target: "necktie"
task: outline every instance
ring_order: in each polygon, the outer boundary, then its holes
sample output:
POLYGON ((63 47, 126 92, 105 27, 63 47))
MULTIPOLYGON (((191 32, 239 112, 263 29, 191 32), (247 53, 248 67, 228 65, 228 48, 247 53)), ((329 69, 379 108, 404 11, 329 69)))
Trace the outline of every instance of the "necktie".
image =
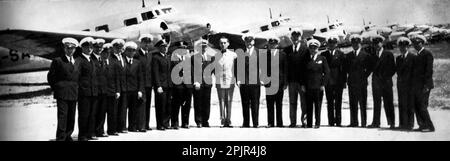
POLYGON ((69 62, 73 65, 74 64, 73 57, 71 56, 69 61, 71 61, 69 62))

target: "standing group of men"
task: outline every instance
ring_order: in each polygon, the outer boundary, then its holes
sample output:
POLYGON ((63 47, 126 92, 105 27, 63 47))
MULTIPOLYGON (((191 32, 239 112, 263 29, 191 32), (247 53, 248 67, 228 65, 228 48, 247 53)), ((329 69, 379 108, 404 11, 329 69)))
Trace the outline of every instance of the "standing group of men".
MULTIPOLYGON (((207 55, 208 41, 204 40, 199 41, 201 53, 192 55, 169 51, 169 43, 163 36, 155 43, 152 35, 143 34, 139 39, 139 46, 133 42, 126 42, 121 39, 116 39, 109 43, 102 39, 84 38, 80 42, 72 38, 62 39, 65 54, 53 60, 47 78, 57 100, 58 120, 56 140, 71 141, 74 128, 76 106, 78 102, 78 119, 79 131, 78 140, 83 141, 128 132, 145 132, 149 130, 150 110, 152 89, 155 94, 156 129, 161 130, 179 128, 178 114, 181 108, 181 128, 189 128, 189 116, 192 96, 194 100, 195 121, 198 127, 209 127, 209 118, 211 91, 212 84, 205 80, 210 78, 204 76, 205 69, 219 58, 207 55), (193 76, 197 70, 185 70, 181 64, 187 61, 194 67, 201 67, 201 79, 193 76), (171 76, 173 70, 179 70, 179 77, 188 77, 192 81, 176 80, 171 76), (81 53, 75 53, 77 46, 81 46, 81 53), (107 117, 107 133, 103 128, 107 117)), ((432 54, 422 46, 427 40, 422 36, 418 35, 410 39, 403 37, 399 39, 397 43, 401 53, 396 59, 391 51, 383 48, 383 36, 371 37, 372 44, 366 48, 362 48, 362 39, 358 34, 350 37, 353 50, 345 54, 337 48, 338 38, 332 37, 327 40, 327 50, 319 53, 320 42, 312 38, 304 43, 301 30, 294 30, 291 35, 293 45, 282 49, 278 48, 279 38, 271 38, 267 45, 267 73, 269 77, 276 73, 271 73, 274 64, 278 66, 278 88, 276 92, 266 96, 268 113, 268 127, 283 127, 282 112, 283 91, 287 88, 289 92, 290 127, 297 127, 297 102, 300 97, 301 119, 302 127, 312 128, 315 117, 314 129, 320 127, 322 98, 325 91, 327 102, 328 126, 341 126, 342 90, 348 86, 350 102, 350 127, 359 126, 358 111, 360 111, 361 127, 367 127, 367 116, 366 112, 368 77, 372 74, 372 83, 374 106, 373 122, 368 127, 380 128, 381 101, 383 102, 388 124, 391 128, 395 128, 395 118, 393 101, 392 76, 397 73, 397 84, 399 99, 400 128, 413 130, 415 113, 420 131, 435 131, 427 110, 429 93, 433 86, 432 74, 433 60, 432 54), (409 51, 411 44, 417 51, 417 55, 409 51), (278 60, 276 64, 271 63, 273 58, 278 60)), ((245 35, 246 48, 235 57, 230 57, 231 64, 236 63, 233 59, 243 59, 243 77, 236 82, 240 92, 244 119, 242 127, 250 127, 250 115, 254 127, 259 127, 260 86, 265 86, 266 90, 272 85, 260 79, 260 52, 254 45, 254 37, 245 35)), ((189 50, 185 44, 179 43, 176 48, 189 54, 189 50)), ((228 45, 222 45, 222 53, 227 53, 228 45)), ((227 38, 223 38, 224 44, 229 43, 227 38)))

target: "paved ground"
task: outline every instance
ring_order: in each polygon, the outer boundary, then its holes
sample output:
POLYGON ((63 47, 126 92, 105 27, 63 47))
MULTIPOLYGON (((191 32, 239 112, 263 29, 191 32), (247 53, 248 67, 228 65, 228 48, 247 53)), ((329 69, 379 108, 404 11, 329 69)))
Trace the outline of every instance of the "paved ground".
MULTIPOLYGON (((431 116, 436 128, 434 133, 407 132, 403 131, 394 131, 387 129, 384 113, 382 110, 382 129, 348 128, 326 127, 327 120, 325 104, 323 105, 322 116, 322 127, 318 129, 288 128, 265 128, 267 121, 267 115, 264 101, 262 102, 259 119, 261 128, 238 128, 242 123, 242 110, 238 100, 239 96, 238 91, 234 97, 236 99, 233 104, 232 115, 232 122, 235 128, 220 128, 218 105, 213 101, 210 120, 211 128, 200 128, 192 127, 189 129, 171 130, 161 131, 153 130, 146 133, 130 133, 117 136, 99 139, 102 141, 123 141, 127 140, 138 141, 159 141, 164 140, 168 141, 187 140, 212 140, 216 141, 229 140, 280 140, 284 141, 297 140, 450 140, 450 128, 448 118, 450 115, 450 111, 446 110, 430 110, 431 116)), ((56 127, 56 109, 53 104, 54 102, 51 96, 40 96, 33 99, 16 100, 9 103, 16 104, 20 104, 21 106, 6 107, 0 108, 0 140, 33 140, 46 141, 51 140, 55 137, 56 127), (29 103, 20 103, 22 102, 31 102, 29 103)), ((289 111, 286 98, 284 101, 283 116, 284 125, 289 125, 289 111)), ((343 111, 343 125, 349 124, 349 110, 346 108, 343 111)), ((151 116, 151 128, 155 127, 154 109, 152 107, 151 116)), ((371 123, 372 110, 368 109, 368 123, 371 123)), ((190 124, 194 126, 193 114, 193 110, 191 110, 190 124)), ((72 137, 76 138, 78 132, 76 127, 72 137)), ((217 94, 213 92, 213 99, 217 94)), ((344 107, 349 107, 345 103, 344 107)))

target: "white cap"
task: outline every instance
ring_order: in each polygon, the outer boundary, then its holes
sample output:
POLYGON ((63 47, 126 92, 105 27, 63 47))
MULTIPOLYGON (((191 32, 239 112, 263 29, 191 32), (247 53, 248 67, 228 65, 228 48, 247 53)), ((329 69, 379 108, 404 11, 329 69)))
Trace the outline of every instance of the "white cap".
POLYGON ((105 48, 111 48, 112 46, 112 44, 110 43, 105 43, 105 45, 104 43, 102 47, 105 48))
POLYGON ((303 31, 299 28, 292 28, 291 32, 292 30, 291 34, 297 33, 301 35, 303 35, 303 31))
POLYGON ((126 42, 122 39, 114 39, 111 43, 114 47, 115 44, 119 44, 124 45, 125 43, 126 42))
POLYGON ((419 39, 420 40, 424 43, 428 42, 427 41, 427 38, 426 40, 425 36, 418 34, 413 35, 411 36, 411 40, 415 40, 419 39))
POLYGON ((360 35, 356 34, 352 34, 349 38, 350 41, 354 39, 359 39, 360 43, 362 40, 362 39, 360 35))
POLYGON ((315 39, 311 39, 307 41, 307 45, 308 47, 312 45, 319 47, 320 47, 321 43, 317 40, 315 39))
POLYGON ((279 43, 280 42, 280 38, 276 37, 271 37, 268 39, 269 43, 275 41, 277 42, 275 43, 279 43))
POLYGON ((378 39, 382 41, 379 42, 382 42, 386 39, 382 36, 377 34, 378 35, 371 36, 370 38, 371 42, 373 42, 378 39))
POLYGON ((137 49, 138 47, 136 43, 131 41, 127 42, 126 42, 124 46, 126 50, 127 47, 128 48, 137 49))
POLYGON ((244 34, 242 37, 243 40, 246 41, 253 41, 255 38, 255 36, 251 34, 244 34))
POLYGON ((327 42, 333 41, 338 42, 339 40, 340 39, 336 36, 334 35, 332 36, 331 36, 327 38, 327 42))
POLYGON ((412 43, 410 39, 406 37, 401 37, 397 39, 397 45, 398 45, 402 42, 408 42, 408 45, 412 45, 410 44, 412 43))
POLYGON ((142 42, 142 39, 146 38, 144 39, 150 39, 150 41, 153 41, 154 38, 153 37, 151 34, 142 34, 139 39, 140 42, 142 42))
POLYGON ((62 39, 62 43, 66 45, 67 44, 72 44, 76 46, 74 47, 78 47, 79 45, 79 43, 76 39, 69 37, 62 39))
POLYGON ((105 40, 104 39, 98 38, 99 39, 95 39, 94 44, 104 44, 105 42, 105 40))
POLYGON ((87 37, 83 38, 80 42, 80 46, 81 46, 86 43, 88 43, 92 44, 96 41, 91 37, 87 37))

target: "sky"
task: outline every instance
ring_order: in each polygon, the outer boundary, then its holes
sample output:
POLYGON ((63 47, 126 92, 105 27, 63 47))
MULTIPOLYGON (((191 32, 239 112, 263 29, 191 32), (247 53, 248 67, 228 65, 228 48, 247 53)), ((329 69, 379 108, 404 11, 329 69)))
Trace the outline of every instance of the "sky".
MULTIPOLYGON (((298 22, 313 24, 326 24, 328 14, 331 20, 337 19, 349 25, 362 25, 363 19, 368 23, 369 21, 375 24, 396 23, 450 23, 450 0, 275 0, 186 0, 161 0, 162 4, 172 5, 181 13, 189 15, 203 16, 211 21, 211 25, 226 26, 239 26, 254 21, 269 20, 269 9, 270 7, 274 16, 281 14, 290 17, 298 22)), ((71 25, 113 14, 140 8, 142 0, 29 0, 0 0, 0 30, 8 28, 33 29, 70 29, 71 25)), ((146 0, 147 5, 156 5, 157 0, 146 0)))

